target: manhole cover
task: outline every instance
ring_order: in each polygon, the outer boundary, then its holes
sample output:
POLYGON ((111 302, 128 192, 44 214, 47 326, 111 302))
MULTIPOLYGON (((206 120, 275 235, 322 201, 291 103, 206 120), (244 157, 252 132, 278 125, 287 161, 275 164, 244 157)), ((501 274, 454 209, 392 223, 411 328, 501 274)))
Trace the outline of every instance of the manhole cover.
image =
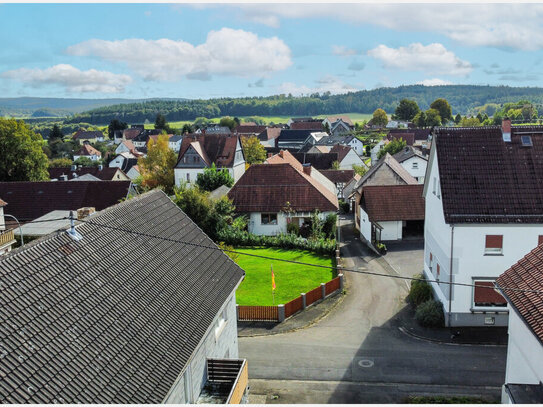
POLYGON ((358 364, 359 366, 365 368, 369 368, 374 366, 374 362, 371 360, 367 359, 363 359, 358 362, 358 364))

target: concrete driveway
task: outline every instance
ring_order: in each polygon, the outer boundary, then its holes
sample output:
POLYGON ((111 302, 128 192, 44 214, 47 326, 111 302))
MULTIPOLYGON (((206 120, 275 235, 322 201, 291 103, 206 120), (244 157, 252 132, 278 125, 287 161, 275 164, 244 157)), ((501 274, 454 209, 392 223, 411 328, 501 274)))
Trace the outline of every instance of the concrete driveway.
MULTIPOLYGON (((240 357, 248 358, 251 393, 265 396, 267 403, 401 403, 407 395, 431 394, 470 395, 484 396, 499 402, 501 384, 504 380, 506 353, 506 347, 461 346, 431 343, 407 336, 398 329, 405 311, 404 299, 408 292, 405 280, 367 275, 351 271, 346 271, 347 295, 328 315, 310 327, 298 331, 270 336, 239 338, 240 357)), ((397 275, 396 271, 381 259, 376 258, 356 237, 351 222, 342 219, 342 255, 345 267, 359 271, 369 271, 382 274, 397 275)), ((416 274, 419 270, 401 272, 416 274)), ((400 259, 406 253, 392 257, 400 259)))

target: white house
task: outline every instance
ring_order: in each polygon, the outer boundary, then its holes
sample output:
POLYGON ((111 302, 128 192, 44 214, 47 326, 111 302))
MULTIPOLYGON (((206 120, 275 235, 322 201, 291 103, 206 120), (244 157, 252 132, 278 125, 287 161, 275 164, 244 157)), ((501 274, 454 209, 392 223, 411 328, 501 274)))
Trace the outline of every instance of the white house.
POLYGON ((209 134, 201 135, 193 134, 184 137, 178 157, 177 163, 174 169, 175 184, 180 186, 182 182, 195 183, 198 174, 203 173, 205 168, 210 168, 214 163, 217 169, 227 169, 234 180, 234 183, 238 181, 245 171, 245 163, 244 156, 239 136, 219 134, 209 134))
POLYGON ((540 181, 543 177, 543 167, 535 165, 543 151, 543 126, 511 128, 510 121, 505 121, 501 128, 497 126, 470 128, 439 128, 434 136, 424 184, 424 195, 426 204, 425 231, 424 273, 428 279, 464 284, 468 286, 431 283, 436 298, 442 302, 447 325, 454 326, 507 325, 507 312, 506 301, 500 295, 486 296, 483 289, 474 289, 471 285, 492 284, 502 271, 508 268, 538 244, 543 233, 543 208, 541 198, 543 191, 540 181))
POLYGON ((101 152, 92 146, 86 141, 85 141, 79 150, 74 154, 73 159, 75 161, 82 157, 84 157, 88 158, 93 161, 96 161, 101 160, 102 156, 101 152))
POLYGON ((244 277, 244 271, 229 258, 161 191, 153 190, 92 215, 92 223, 80 223, 70 231, 57 231, 0 258, 0 270, 15 270, 20 281, 33 281, 22 289, 14 290, 12 273, 0 273, 0 298, 10 298, 0 303, 0 311, 11 329, 4 329, 0 356, 16 355, 21 363, 2 363, 2 394, 15 403, 159 404, 199 403, 201 396, 223 396, 226 403, 239 404, 247 387, 247 363, 238 358, 238 348, 235 291, 244 277), (217 378, 210 367, 217 363, 233 374, 231 383, 224 388, 209 392, 217 378), (21 318, 20 310, 31 310, 34 318, 21 318), (180 240, 199 244, 199 248, 174 242, 180 240), (39 366, 40 376, 30 366, 39 366), (106 227, 114 220, 116 228, 106 227), (156 238, 141 237, 139 232, 156 238))
POLYGON ((420 184, 424 184, 424 177, 425 177, 428 158, 422 154, 419 150, 411 146, 406 146, 403 150, 397 153, 393 156, 420 184))
POLYGON ((111 169, 113 167, 119 168, 127 175, 131 168, 135 165, 137 165, 138 157, 133 154, 129 152, 122 152, 115 157, 108 165, 111 169))
MULTIPOLYGON (((353 129, 354 128, 354 124, 353 123, 349 117, 345 115, 340 115, 342 116, 331 116, 327 117, 322 121, 322 125, 328 127, 331 132, 333 128, 339 126, 342 128, 346 127, 349 131, 353 129)), ((340 133, 336 134, 334 135, 340 135, 338 134, 340 133)), ((332 131, 331 134, 333 134, 332 131)))
POLYGON ((363 239, 370 243, 401 240, 409 235, 416 235, 421 237, 424 223, 424 201, 422 195, 423 185, 413 184, 401 185, 365 186, 362 190, 360 205, 360 234, 363 239))
POLYGON ((249 215, 248 229, 250 233, 262 235, 275 235, 288 232, 287 225, 292 222, 300 227, 307 225, 313 211, 318 210, 322 219, 326 218, 330 214, 335 214, 338 209, 338 203, 337 196, 311 177, 311 167, 305 167, 300 171, 289 162, 274 164, 253 164, 233 187, 227 195, 232 200, 237 212, 249 215))
MULTIPOLYGON (((325 146, 332 147, 337 144, 350 147, 354 150, 357 155, 362 156, 364 152, 364 146, 363 142, 353 135, 342 135, 338 136, 331 136, 323 137, 316 143, 316 146, 325 146)), ((310 152, 310 150, 307 151, 310 152)))
POLYGON ((511 404, 543 404, 543 296, 524 290, 537 291, 543 292, 543 249, 540 245, 503 273, 496 281, 497 286, 507 300, 509 313, 507 359, 505 381, 502 393, 502 403, 511 404))
POLYGON ((169 146, 174 152, 178 153, 181 147, 181 145, 183 137, 182 135, 173 135, 169 140, 169 146))
POLYGON ((367 168, 366 164, 364 162, 358 154, 351 147, 343 145, 337 144, 330 149, 330 153, 337 153, 338 155, 339 169, 346 170, 353 169, 353 165, 361 166, 367 168))
POLYGON ((371 162, 372 166, 375 163, 379 160, 378 155, 379 151, 384 148, 387 143, 391 142, 387 139, 385 138, 381 140, 371 149, 371 162))

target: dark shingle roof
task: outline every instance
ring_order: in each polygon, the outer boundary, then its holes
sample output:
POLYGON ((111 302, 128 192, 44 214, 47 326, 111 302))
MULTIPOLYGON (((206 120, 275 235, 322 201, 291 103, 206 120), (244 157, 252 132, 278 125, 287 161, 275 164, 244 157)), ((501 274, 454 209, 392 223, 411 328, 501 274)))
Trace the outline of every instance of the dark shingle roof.
POLYGON ((84 223, 76 227, 83 239, 75 242, 65 232, 59 232, 32 242, 0 259, 0 310, 3 319, 0 340, 1 371, 0 396, 5 403, 21 403, 159 403, 163 401, 225 302, 245 273, 221 251, 137 235, 96 225, 106 225, 170 239, 185 241, 212 247, 217 247, 164 193, 156 190, 127 201, 87 219, 95 224, 84 223))
POLYGON ((113 180, 113 176, 118 172, 116 171, 123 171, 116 167, 103 167, 101 170, 97 167, 85 167, 79 168, 74 171, 71 170, 71 167, 56 167, 52 168, 48 168, 50 179, 58 179, 62 175, 67 175, 69 180, 74 178, 73 175, 74 173, 79 177, 86 174, 90 174, 96 177, 101 180, 113 180))
POLYGON ((425 202, 422 194, 424 185, 420 184, 416 185, 411 184, 408 185, 366 186, 362 188, 362 194, 360 203, 362 207, 368 214, 370 221, 388 221, 411 220, 423 220, 425 216, 425 202))
POLYGON ((335 211, 338 207, 337 197, 315 179, 298 170, 288 162, 284 164, 255 164, 251 165, 229 192, 228 196, 233 202, 238 212, 279 212, 284 208, 287 202, 291 203, 291 208, 298 211, 312 211, 316 209, 322 211, 335 211))
POLYGON ((302 142, 306 140, 310 135, 312 132, 312 130, 298 130, 282 129, 279 136, 276 140, 283 142, 293 141, 298 142, 302 142))
POLYGON ((318 120, 319 121, 310 121, 294 122, 290 125, 290 129, 293 130, 306 130, 323 131, 323 128, 322 121, 318 120))
POLYGON ((94 207, 98 211, 104 209, 117 203, 128 195, 131 190, 131 181, 82 181, 76 182, 49 181, 45 182, 0 182, 0 193, 9 203, 10 214, 16 217, 21 221, 33 220, 54 210, 76 210, 83 207, 94 207))
POLYGON ((423 155, 420 151, 411 146, 406 146, 403 150, 393 155, 394 159, 395 159, 400 163, 401 163, 415 156, 427 161, 429 159, 423 155))
POLYGON ((92 139, 97 138, 104 137, 104 134, 100 131, 79 131, 74 134, 73 138, 76 139, 82 139, 80 140, 88 139, 92 139))
POLYGON ((302 152, 300 153, 292 153, 295 158, 302 164, 310 163, 313 167, 319 170, 331 169, 334 161, 338 161, 338 153, 325 153, 321 154, 317 153, 306 153, 302 152))
MULTIPOLYGON (((539 245, 507 270, 496 280, 496 284, 500 287, 504 287, 525 290, 536 290, 543 291, 543 245, 539 245)), ((538 293, 506 290, 502 290, 503 293, 507 300, 515 309, 521 317, 543 344, 543 295, 538 293)))
POLYGON ((325 176, 331 181, 335 183, 347 183, 351 181, 353 179, 354 175, 354 170, 320 170, 321 173, 325 176))
POLYGON ((201 149, 210 161, 208 164, 215 163, 217 167, 230 167, 233 165, 235 157, 235 153, 239 136, 235 136, 223 134, 192 134, 184 137, 180 149, 178 157, 178 164, 189 147, 191 143, 195 142, 199 143, 201 149))
POLYGON ((237 134, 241 134, 246 135, 248 134, 253 135, 251 134, 257 135, 261 133, 266 130, 266 126, 264 125, 253 125, 241 124, 234 128, 234 133, 237 134))
POLYGON ((497 126, 471 128, 438 128, 434 139, 437 154, 445 220, 449 223, 543 223, 543 136, 543 126, 527 127, 512 127, 511 142, 503 142, 501 128, 497 126), (533 147, 522 147, 521 136, 531 136, 533 147))
POLYGON ((411 128, 407 129, 391 129, 388 134, 403 133, 408 133, 413 134, 413 137, 415 141, 423 141, 427 140, 431 132, 431 128, 411 128))

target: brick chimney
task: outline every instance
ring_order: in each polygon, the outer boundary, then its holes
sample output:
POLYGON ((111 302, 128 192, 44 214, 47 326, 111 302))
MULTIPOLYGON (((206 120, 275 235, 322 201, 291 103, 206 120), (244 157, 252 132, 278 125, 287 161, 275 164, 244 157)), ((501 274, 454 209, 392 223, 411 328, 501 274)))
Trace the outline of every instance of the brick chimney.
POLYGON ((283 150, 280 150, 279 155, 282 159, 283 157, 283 150))
POLYGON ((303 164, 303 171, 306 175, 311 176, 311 164, 309 163, 305 164, 303 164))
POLYGON ((507 117, 505 117, 502 122, 502 137, 504 142, 511 142, 511 120, 507 117))
POLYGON ((273 153, 267 153, 267 158, 271 158, 273 155, 273 153))

